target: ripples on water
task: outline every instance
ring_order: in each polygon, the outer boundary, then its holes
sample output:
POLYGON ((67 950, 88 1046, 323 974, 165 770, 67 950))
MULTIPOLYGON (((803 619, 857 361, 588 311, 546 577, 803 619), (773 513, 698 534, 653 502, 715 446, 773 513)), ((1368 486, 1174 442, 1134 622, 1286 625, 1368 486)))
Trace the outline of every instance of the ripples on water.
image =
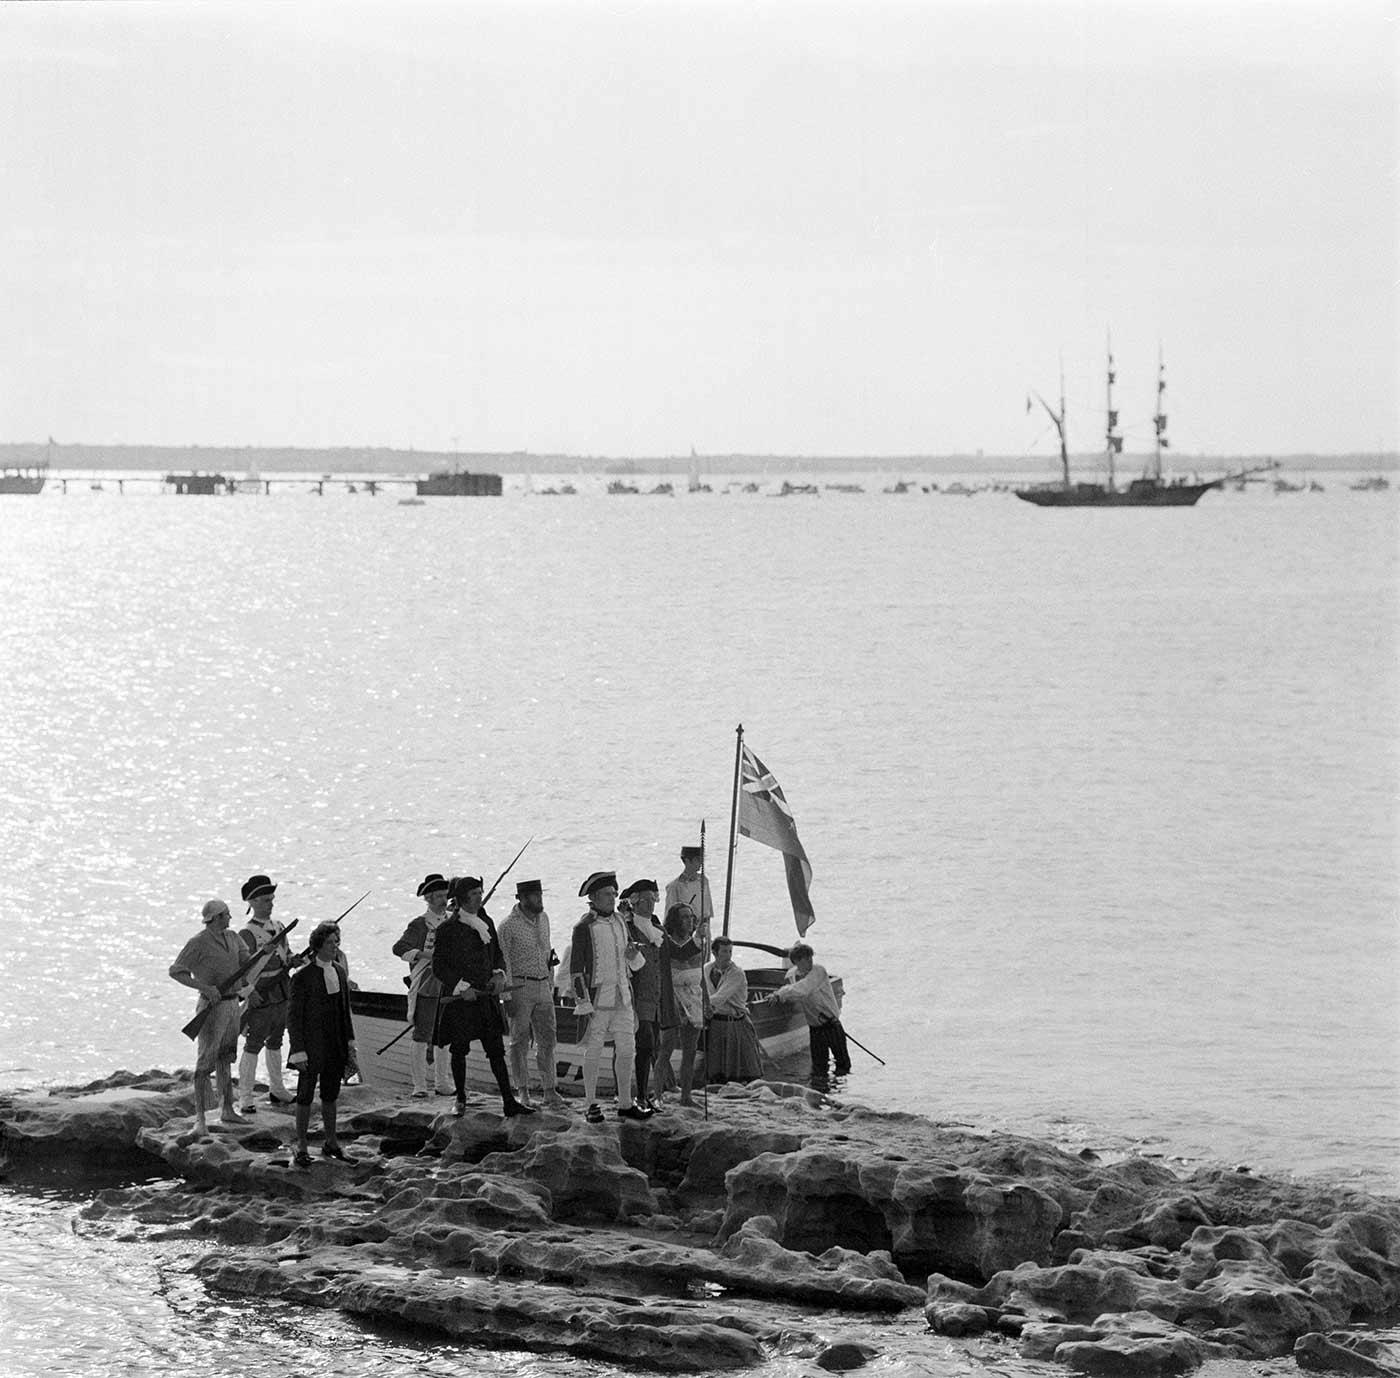
MULTIPOLYGON (((521 873, 543 876, 558 935, 578 913, 577 882, 599 866, 667 879, 705 817, 713 875, 722 880, 736 722, 785 787, 814 867, 818 954, 846 977, 848 1028, 890 1065, 859 1055, 849 1093, 872 1103, 1065 1138, 1397 1185, 1400 1060, 1397 990, 1397 506, 1393 496, 1333 491, 1307 502, 1218 493, 1186 512, 1046 512, 1003 497, 850 496, 445 500, 404 508, 383 499, 83 497, 0 501, 0 924, 0 979, 24 996, 0 1007, 0 1081, 77 1080, 124 1067, 189 1065, 188 996, 164 975, 205 899, 264 869, 280 880, 279 915, 312 924, 374 890, 347 925, 346 944, 363 985, 398 981, 389 946, 413 912, 416 880, 433 868, 495 874, 532 833, 521 873)), ((736 936, 781 943, 792 935, 777 855, 743 842, 734 881, 736 936)))
POLYGON ((225 1298, 209 1292, 188 1270, 195 1259, 210 1251, 210 1244, 151 1244, 87 1228, 77 1216, 74 1200, 62 1193, 8 1193, 0 1197, 0 1371, 8 1378, 57 1373, 105 1378, 188 1378, 193 1373, 238 1374, 245 1378, 352 1374, 365 1378, 516 1375, 520 1378, 586 1378, 616 1371, 585 1361, 486 1350, 441 1339, 421 1341, 395 1328, 361 1324, 342 1314, 261 1298, 225 1298))

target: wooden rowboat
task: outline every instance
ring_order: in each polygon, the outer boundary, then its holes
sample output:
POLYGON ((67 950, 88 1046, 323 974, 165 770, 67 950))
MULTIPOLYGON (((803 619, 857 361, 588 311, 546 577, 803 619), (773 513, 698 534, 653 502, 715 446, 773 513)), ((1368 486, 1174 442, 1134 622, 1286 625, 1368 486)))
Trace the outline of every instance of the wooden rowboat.
MULTIPOLYGON (((407 1026, 407 992, 352 990, 350 997, 361 1076, 379 1090, 407 1094, 411 1089, 410 1050, 411 1034, 394 1040, 407 1026)), ((784 984, 783 968, 746 969, 750 1013, 767 1064, 790 1061, 808 1050, 808 1030, 801 1013, 793 1004, 761 1004, 766 995, 784 984)), ((572 997, 556 995, 556 1073, 559 1090, 565 1094, 583 1095, 582 1065, 585 1048, 580 1040, 587 1020, 574 1012, 572 997)), ((481 1048, 474 1045, 466 1060, 467 1089, 495 1094, 497 1087, 481 1048)), ((605 1057, 599 1079, 599 1096, 615 1095, 611 1058, 605 1057)), ((536 1075, 533 1049, 529 1061, 533 1080, 536 1075)), ((839 996, 841 982, 832 980, 839 996)), ((446 1056, 446 1050, 435 1050, 435 1055, 446 1056)))

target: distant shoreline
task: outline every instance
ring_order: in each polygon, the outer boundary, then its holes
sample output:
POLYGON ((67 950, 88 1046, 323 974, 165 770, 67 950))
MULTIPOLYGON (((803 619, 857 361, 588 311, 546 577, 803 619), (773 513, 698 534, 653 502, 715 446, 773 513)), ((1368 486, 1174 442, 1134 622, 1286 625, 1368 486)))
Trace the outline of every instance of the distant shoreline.
MULTIPOLYGON (((1058 456, 962 454, 943 455, 837 456, 738 454, 628 458, 511 452, 443 452, 360 447, 322 449, 287 447, 235 447, 59 444, 17 442, 0 444, 0 467, 34 465, 48 457, 54 471, 221 472, 229 475, 299 473, 410 475, 453 469, 504 474, 593 474, 632 475, 687 474, 696 466, 701 475, 877 472, 885 474, 1027 474, 1043 469, 1047 480, 1059 476, 1058 456)), ((1171 471, 1211 473, 1247 467, 1270 457, 1291 471, 1363 471, 1385 473, 1400 471, 1400 454, 1371 452, 1343 454, 1213 455, 1175 453, 1170 460, 1171 471)), ((1071 455, 1071 466, 1087 475, 1097 471, 1103 460, 1102 453, 1071 455)), ((1117 468, 1123 474, 1140 472, 1150 461, 1149 455, 1122 455, 1117 468)))

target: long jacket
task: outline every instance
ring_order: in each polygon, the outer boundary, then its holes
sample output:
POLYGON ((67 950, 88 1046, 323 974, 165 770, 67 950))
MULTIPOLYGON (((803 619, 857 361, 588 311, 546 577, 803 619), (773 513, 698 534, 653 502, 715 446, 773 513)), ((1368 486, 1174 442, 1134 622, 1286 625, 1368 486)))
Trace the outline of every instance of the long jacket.
POLYGON ((505 962, 493 920, 482 910, 475 917, 485 924, 490 938, 484 942, 469 924, 456 917, 445 920, 436 930, 432 961, 432 972, 442 983, 444 996, 451 995, 461 986, 483 991, 488 989, 493 972, 505 970, 505 962))
POLYGON ((337 961, 339 989, 335 995, 328 994, 322 968, 314 960, 292 974, 287 1028, 291 1053, 306 1052, 308 1071, 317 1072, 328 1062, 344 1064, 354 1033, 350 1009, 348 967, 337 961))
POLYGON ((671 1028, 678 1025, 670 964, 663 956, 663 946, 652 944, 635 916, 630 916, 627 924, 629 937, 639 945, 645 961, 644 965, 633 972, 633 998, 638 1020, 644 1023, 656 1022, 661 1028, 671 1028))
POLYGON ((391 949, 395 956, 403 957, 411 951, 418 954, 412 962, 407 980, 414 999, 417 995, 432 996, 440 993, 440 984, 432 973, 431 961, 437 933, 446 919, 445 915, 431 928, 426 914, 421 914, 410 921, 401 937, 391 949))

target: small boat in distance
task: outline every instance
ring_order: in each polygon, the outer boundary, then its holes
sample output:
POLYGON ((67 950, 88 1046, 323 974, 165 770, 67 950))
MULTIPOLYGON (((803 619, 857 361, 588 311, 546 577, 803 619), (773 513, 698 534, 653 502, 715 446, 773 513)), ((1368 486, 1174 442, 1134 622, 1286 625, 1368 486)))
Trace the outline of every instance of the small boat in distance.
POLYGON ((1122 453, 1123 439, 1118 432, 1118 414, 1113 405, 1113 386, 1116 377, 1110 343, 1107 365, 1107 391, 1105 451, 1107 482, 1072 482, 1069 468, 1063 369, 1058 413, 1038 393, 1034 394, 1055 425, 1058 434, 1062 472, 1061 482, 1016 489, 1016 497, 1041 507, 1132 506, 1179 507, 1196 505, 1203 493, 1249 474, 1277 467, 1273 462, 1208 481, 1164 478, 1162 470, 1162 452, 1169 444, 1166 434, 1167 417, 1163 409, 1164 365, 1159 355, 1153 462, 1151 472, 1129 481, 1125 488, 1115 483, 1115 458, 1122 453))

